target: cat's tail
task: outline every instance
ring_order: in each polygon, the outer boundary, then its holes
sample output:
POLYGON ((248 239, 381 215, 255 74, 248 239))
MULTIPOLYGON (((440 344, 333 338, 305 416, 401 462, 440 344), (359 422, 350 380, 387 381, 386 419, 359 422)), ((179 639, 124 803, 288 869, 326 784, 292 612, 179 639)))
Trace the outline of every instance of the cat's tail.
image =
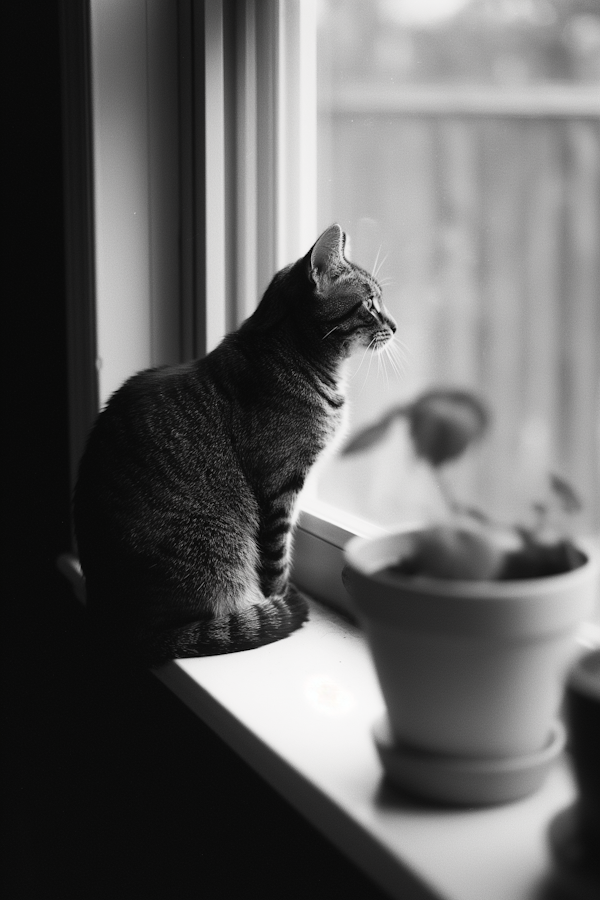
POLYGON ((290 584, 283 598, 271 598, 218 619, 196 621, 166 630, 149 640, 145 640, 139 650, 140 661, 150 666, 156 666, 174 658, 184 658, 224 654, 256 648, 285 638, 300 627, 308 618, 308 605, 306 599, 290 584))

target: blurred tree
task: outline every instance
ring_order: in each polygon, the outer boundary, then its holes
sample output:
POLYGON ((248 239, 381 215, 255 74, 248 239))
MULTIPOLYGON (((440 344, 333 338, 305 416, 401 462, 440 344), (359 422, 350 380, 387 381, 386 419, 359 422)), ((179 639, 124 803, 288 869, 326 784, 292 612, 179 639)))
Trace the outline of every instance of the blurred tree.
POLYGON ((327 30, 332 37, 339 75, 342 82, 368 79, 403 84, 479 84, 600 83, 600 5, 597 0, 438 0, 434 4, 421 0, 383 0, 366 4, 358 0, 320 0, 321 19, 336 26, 327 30))

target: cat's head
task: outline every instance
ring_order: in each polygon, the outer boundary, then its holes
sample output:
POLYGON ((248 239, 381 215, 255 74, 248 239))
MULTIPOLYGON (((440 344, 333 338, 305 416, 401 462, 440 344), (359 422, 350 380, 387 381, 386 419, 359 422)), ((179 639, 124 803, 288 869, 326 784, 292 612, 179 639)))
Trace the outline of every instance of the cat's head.
POLYGON ((266 328, 286 321, 297 334, 309 335, 345 355, 359 348, 381 349, 392 337, 396 329, 396 323, 383 304, 381 288, 375 278, 365 270, 346 259, 344 252, 346 236, 338 224, 334 224, 324 231, 307 254, 293 265, 285 268, 274 277, 251 320, 253 327, 266 328))
POLYGON ((305 258, 313 288, 312 314, 323 332, 323 340, 343 344, 348 353, 359 347, 368 347, 375 350, 380 349, 392 338, 396 330, 396 323, 383 304, 381 287, 373 275, 345 258, 346 236, 338 224, 333 224, 321 235, 305 258))

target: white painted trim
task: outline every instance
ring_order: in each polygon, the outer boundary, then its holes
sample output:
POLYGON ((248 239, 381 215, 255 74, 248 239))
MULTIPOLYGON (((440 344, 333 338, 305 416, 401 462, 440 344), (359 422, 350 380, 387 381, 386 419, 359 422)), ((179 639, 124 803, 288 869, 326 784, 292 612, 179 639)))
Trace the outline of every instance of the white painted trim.
POLYGON ((92 70, 95 196, 96 318, 100 402, 104 403, 113 391, 133 372, 151 365, 151 336, 149 234, 150 229, 149 190, 146 0, 123 3, 118 0, 91 0, 92 70))
POLYGON ((420 86, 384 84, 375 87, 358 83, 336 88, 334 95, 328 99, 328 103, 333 105, 337 114, 376 115, 413 114, 421 116, 431 115, 458 116, 524 116, 528 118, 561 117, 588 117, 597 118, 600 114, 600 94, 597 86, 573 85, 530 86, 520 85, 515 89, 504 87, 470 86, 420 86))
POLYGON ((94 169, 94 207, 97 359, 100 405, 134 372, 155 364, 178 361, 178 207, 176 186, 178 175, 177 144, 171 131, 176 128, 177 82, 173 62, 176 58, 176 7, 153 0, 91 0, 92 114, 94 169))
POLYGON ((316 50, 317 24, 315 0, 286 0, 280 4, 277 109, 278 126, 277 207, 277 240, 276 267, 280 268, 305 254, 317 238, 317 117, 316 50))
POLYGON ((275 271, 306 253, 316 238, 316 151, 317 128, 316 57, 316 0, 247 0, 236 8, 237 20, 235 72, 236 76, 236 183, 235 187, 236 241, 235 253, 237 294, 236 299, 237 322, 241 321, 252 312, 275 271))
POLYGON ((205 308, 205 352, 209 352, 218 345, 227 332, 226 251, 226 200, 225 113, 223 3, 218 0, 204 0, 204 111, 205 117, 204 140, 205 172, 204 249, 206 261, 205 308))
POLYGON ((279 87, 278 82, 278 29, 280 0, 255 0, 254 5, 256 16, 255 26, 256 48, 256 157, 257 161, 256 182, 256 233, 257 237, 256 252, 258 300, 270 282, 277 268, 276 242, 277 230, 277 174, 279 165, 277 99, 279 87))
POLYGON ((236 226, 235 230, 236 248, 236 316, 238 325, 256 309, 259 291, 257 258, 258 254, 258 133, 257 90, 257 36, 255 0, 247 0, 240 7, 236 33, 236 135, 237 139, 235 201, 236 226))
POLYGON ((178 43, 177 18, 171 4, 160 0, 147 0, 146 34, 148 111, 147 116, 148 164, 149 251, 151 354, 151 365, 176 364, 182 357, 180 342, 180 314, 179 299, 181 291, 179 230, 180 226, 178 137, 179 129, 179 113, 177 100, 179 90, 177 65, 178 43))
POLYGON ((294 539, 294 557, 292 577, 296 585, 311 596, 347 615, 352 615, 349 598, 342 581, 342 572, 344 565, 344 547, 353 536, 374 537, 387 533, 384 528, 332 506, 313 497, 303 500, 294 539))

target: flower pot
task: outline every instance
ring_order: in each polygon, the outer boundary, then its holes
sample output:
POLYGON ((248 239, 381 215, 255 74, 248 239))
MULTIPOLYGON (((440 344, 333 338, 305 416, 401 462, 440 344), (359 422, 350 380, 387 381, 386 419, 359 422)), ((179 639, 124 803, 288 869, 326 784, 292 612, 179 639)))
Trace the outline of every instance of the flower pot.
POLYGON ((388 722, 376 726, 376 743, 386 770, 399 784, 435 799, 469 803, 502 801, 534 790, 564 744, 564 731, 556 719, 561 700, 566 669, 573 659, 577 626, 590 614, 594 604, 596 561, 582 551, 582 565, 572 571, 549 577, 504 581, 463 581, 405 576, 384 570, 413 554, 419 533, 412 531, 371 539, 353 539, 346 548, 346 583, 356 612, 366 634, 388 712, 388 722))

